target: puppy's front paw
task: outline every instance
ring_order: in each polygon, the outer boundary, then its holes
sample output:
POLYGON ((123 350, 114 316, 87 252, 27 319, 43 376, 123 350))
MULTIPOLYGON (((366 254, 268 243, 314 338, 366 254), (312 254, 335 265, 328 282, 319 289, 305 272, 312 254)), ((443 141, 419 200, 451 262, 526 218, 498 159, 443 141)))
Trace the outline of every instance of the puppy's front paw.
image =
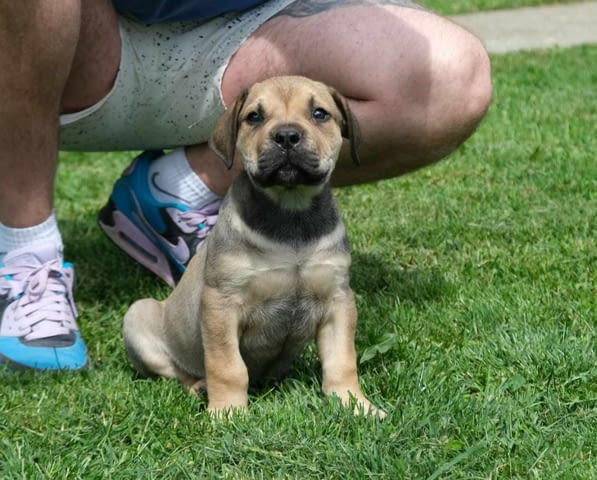
POLYGON ((366 398, 358 399, 353 409, 354 415, 376 416, 380 419, 384 419, 387 415, 386 412, 370 403, 366 398))
POLYGON ((234 406, 229 405, 227 406, 215 406, 210 402, 207 409, 209 413, 214 420, 230 419, 237 415, 242 414, 247 412, 247 405, 241 406, 240 405, 234 406))
POLYGON ((350 390, 347 390, 341 393, 343 394, 333 393, 331 394, 339 397, 344 407, 348 408, 352 408, 354 415, 375 416, 383 420, 387 416, 386 412, 372 404, 369 400, 360 393, 356 393, 350 390))
POLYGON ((208 412, 215 418, 230 418, 236 414, 246 412, 248 404, 248 395, 243 392, 229 393, 226 395, 214 395, 212 390, 211 396, 208 388, 208 412))

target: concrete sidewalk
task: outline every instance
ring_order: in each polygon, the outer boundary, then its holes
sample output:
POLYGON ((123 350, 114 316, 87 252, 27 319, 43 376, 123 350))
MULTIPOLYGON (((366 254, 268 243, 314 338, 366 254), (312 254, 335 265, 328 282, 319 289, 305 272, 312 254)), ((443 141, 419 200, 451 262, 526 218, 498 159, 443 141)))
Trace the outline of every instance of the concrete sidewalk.
POLYGON ((490 53, 502 53, 514 51, 548 48, 556 46, 565 47, 583 44, 597 43, 597 1, 570 4, 546 5, 546 6, 484 12, 451 16, 452 20, 478 35, 481 39, 490 53))

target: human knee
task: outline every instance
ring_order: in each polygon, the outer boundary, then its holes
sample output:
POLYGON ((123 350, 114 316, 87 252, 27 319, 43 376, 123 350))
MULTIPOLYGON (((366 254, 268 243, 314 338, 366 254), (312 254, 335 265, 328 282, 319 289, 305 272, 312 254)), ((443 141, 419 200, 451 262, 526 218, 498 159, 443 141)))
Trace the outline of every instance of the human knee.
POLYGON ((438 119, 447 125, 451 125, 456 132, 466 138, 478 125, 486 113, 492 99, 491 70, 489 57, 482 43, 473 35, 463 30, 451 41, 439 47, 436 57, 435 71, 431 74, 436 76, 434 81, 437 87, 434 97, 437 101, 438 108, 442 108, 442 113, 438 113, 438 119))
POLYGON ((383 112, 385 136, 380 137, 386 151, 400 152, 401 157, 395 167, 398 174, 417 169, 435 162, 450 154, 472 135, 485 115, 491 101, 492 91, 489 58, 481 42, 471 34, 451 24, 446 31, 452 34, 452 38, 442 35, 428 35, 425 48, 421 47, 416 55, 409 55, 393 67, 395 73, 387 75, 394 78, 394 87, 384 89, 377 104, 383 112))
POLYGON ((491 100, 492 92, 490 66, 489 58, 481 42, 471 34, 455 26, 449 26, 445 32, 452 35, 440 35, 428 37, 426 56, 413 56, 409 64, 397 66, 403 73, 408 68, 409 73, 406 85, 399 83, 397 88, 398 94, 393 103, 398 123, 402 123, 408 134, 409 143, 432 161, 442 158, 456 148, 473 133, 485 115, 491 100))
POLYGON ((461 87, 461 95, 465 97, 468 101, 466 103, 467 109, 466 113, 475 125, 483 118, 490 104, 492 96, 491 69, 489 57, 482 43, 475 37, 471 35, 470 40, 467 44, 468 48, 463 49, 461 66, 464 70, 461 76, 463 80, 461 87))

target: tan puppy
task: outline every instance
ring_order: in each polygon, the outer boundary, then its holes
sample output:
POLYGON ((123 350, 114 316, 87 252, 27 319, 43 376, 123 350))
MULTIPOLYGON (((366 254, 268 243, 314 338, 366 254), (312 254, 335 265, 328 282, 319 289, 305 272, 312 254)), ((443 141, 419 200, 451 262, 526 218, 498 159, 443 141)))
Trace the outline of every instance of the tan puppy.
POLYGON ((344 98, 331 88, 302 77, 277 77, 255 85, 239 97, 234 104, 219 120, 210 141, 211 147, 230 167, 235 157, 243 161, 244 172, 237 177, 223 203, 217 224, 190 263, 180 282, 166 301, 144 299, 133 304, 124 318, 124 337, 129 356, 142 375, 177 378, 192 391, 207 390, 209 411, 219 412, 247 406, 249 384, 282 377, 308 341, 315 337, 323 370, 323 392, 336 395, 348 406, 354 397, 356 410, 383 416, 363 395, 359 386, 354 341, 357 315, 353 293, 349 285, 349 268, 351 261, 346 233, 331 193, 329 180, 345 137, 350 139, 354 161, 358 163, 356 148, 358 139, 357 127, 344 98))

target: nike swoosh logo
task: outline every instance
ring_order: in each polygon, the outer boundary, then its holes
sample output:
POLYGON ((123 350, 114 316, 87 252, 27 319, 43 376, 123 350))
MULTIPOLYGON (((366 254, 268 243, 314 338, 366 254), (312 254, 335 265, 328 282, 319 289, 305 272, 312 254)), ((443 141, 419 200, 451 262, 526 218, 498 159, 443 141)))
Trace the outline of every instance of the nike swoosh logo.
POLYGON ((189 248, 184 240, 180 237, 178 237, 176 245, 166 240, 160 233, 156 231, 150 223, 146 221, 135 212, 133 214, 136 219, 138 225, 140 224, 145 226, 145 228, 150 230, 154 237, 167 249, 169 253, 181 263, 185 265, 191 256, 189 248))
POLYGON ((183 203, 185 203, 185 200, 167 191, 158 185, 156 180, 157 178, 160 174, 160 172, 155 172, 151 175, 150 180, 150 182, 153 187, 158 191, 164 194, 181 201, 183 203))
POLYGON ((185 241, 180 237, 178 237, 176 245, 162 239, 162 243, 179 262, 183 264, 186 264, 190 257, 190 251, 185 241))

